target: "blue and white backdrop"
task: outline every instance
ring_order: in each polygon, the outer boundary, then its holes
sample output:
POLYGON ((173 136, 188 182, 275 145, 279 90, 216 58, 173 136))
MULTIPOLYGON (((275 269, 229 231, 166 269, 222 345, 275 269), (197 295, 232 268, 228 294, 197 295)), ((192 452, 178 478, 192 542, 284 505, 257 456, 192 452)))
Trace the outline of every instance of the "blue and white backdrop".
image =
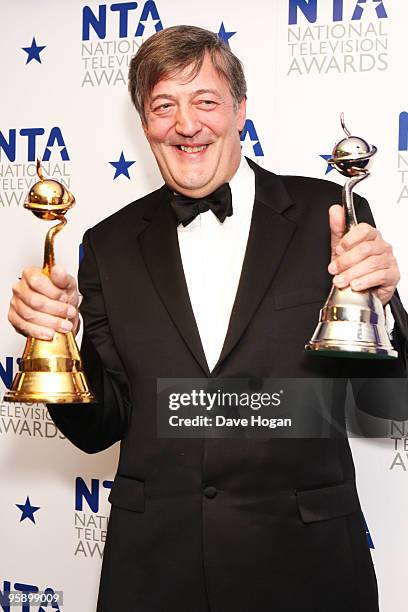
MULTIPOLYGON (((342 181, 325 163, 335 141, 340 138, 339 113, 344 110, 350 128, 379 146, 371 178, 359 189, 370 201, 378 225, 395 249, 402 273, 400 293, 408 304, 408 254, 406 240, 408 213, 408 90, 406 81, 408 4, 401 0, 209 0, 204 3, 164 0, 100 4, 96 1, 1 0, 0 40, 2 61, 0 133, 0 214, 2 271, 0 281, 0 395, 10 385, 25 343, 6 322, 10 289, 25 265, 40 265, 44 236, 48 227, 22 208, 26 192, 35 179, 35 157, 41 156, 46 173, 67 185, 77 198, 77 206, 69 214, 67 227, 57 239, 57 260, 74 273, 78 264, 79 245, 85 229, 138 197, 158 187, 162 182, 127 94, 126 82, 129 59, 147 37, 164 27, 182 23, 195 24, 219 33, 245 64, 249 89, 247 122, 242 137, 244 152, 265 167, 279 173, 308 175, 342 181)), ((118 457, 118 447, 90 457, 78 451, 59 434, 42 405, 0 405, 0 590, 36 591, 48 588, 64 592, 64 611, 92 612, 95 608, 100 566, 109 513, 108 496, 118 457)), ((378 573, 382 612, 406 611, 408 476, 408 442, 401 431, 392 439, 352 440, 361 497, 373 559, 378 573)), ((44 610, 33 606, 19 610, 44 610)))

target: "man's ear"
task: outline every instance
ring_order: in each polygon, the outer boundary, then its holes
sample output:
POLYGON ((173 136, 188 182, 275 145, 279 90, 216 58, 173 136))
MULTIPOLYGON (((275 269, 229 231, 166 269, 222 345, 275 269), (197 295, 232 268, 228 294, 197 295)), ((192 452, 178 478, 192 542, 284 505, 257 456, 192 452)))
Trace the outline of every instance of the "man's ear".
POLYGON ((238 106, 237 115, 237 128, 239 132, 242 132, 245 123, 246 117, 246 97, 243 97, 238 106))

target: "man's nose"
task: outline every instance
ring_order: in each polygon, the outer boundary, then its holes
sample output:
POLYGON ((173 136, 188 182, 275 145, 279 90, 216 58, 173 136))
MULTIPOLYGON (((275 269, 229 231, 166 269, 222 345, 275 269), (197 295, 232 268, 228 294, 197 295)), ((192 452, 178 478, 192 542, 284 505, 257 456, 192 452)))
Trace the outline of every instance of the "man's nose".
POLYGON ((191 137, 198 133, 201 129, 201 123, 195 109, 187 106, 183 107, 179 106, 177 110, 176 116, 175 129, 178 134, 186 136, 191 137))

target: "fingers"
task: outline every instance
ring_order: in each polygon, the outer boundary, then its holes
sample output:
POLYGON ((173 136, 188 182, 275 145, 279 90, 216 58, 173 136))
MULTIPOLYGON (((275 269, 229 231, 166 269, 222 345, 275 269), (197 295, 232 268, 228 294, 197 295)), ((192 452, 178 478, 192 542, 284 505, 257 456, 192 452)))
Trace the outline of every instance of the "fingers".
POLYGON ((383 304, 387 303, 392 296, 400 279, 400 275, 397 262, 393 254, 391 245, 384 241, 379 231, 375 228, 365 223, 360 223, 350 229, 337 243, 332 254, 332 259, 327 270, 334 275, 333 282, 338 288, 344 288, 348 286, 357 291, 375 288, 377 294, 383 304))
POLYGON ((378 229, 366 223, 359 223, 351 228, 341 239, 335 249, 336 255, 339 255, 359 244, 364 241, 370 241, 378 239, 381 239, 381 235, 378 229))
POLYGON ((50 299, 41 294, 32 292, 19 294, 19 290, 15 290, 10 303, 19 314, 23 318, 28 321, 36 320, 36 324, 46 324, 40 322, 50 321, 56 318, 55 325, 48 326, 56 329, 56 324, 67 318, 71 319, 75 317, 77 313, 77 309, 69 304, 55 300, 50 299))
POLYGON ((10 305, 8 318, 13 327, 20 333, 43 339, 51 339, 56 331, 63 332, 71 331, 77 322, 78 314, 76 306, 78 302, 78 296, 75 279, 69 275, 60 267, 56 272, 55 277, 59 285, 55 284, 53 274, 51 280, 38 268, 26 268, 23 273, 21 280, 14 285, 12 289, 13 293, 10 305))
MULTIPOLYGON (((356 266, 362 262, 367 262, 369 267, 373 272, 379 267, 377 266, 390 267, 394 260, 392 253, 392 246, 381 240, 371 240, 362 242, 351 248, 335 258, 329 265, 329 272, 333 274, 338 274, 351 267, 356 266)), ((360 266, 359 270, 363 268, 360 266)))
POLYGON ((333 278, 333 282, 337 287, 342 288, 346 287, 350 285, 352 289, 358 291, 367 289, 373 287, 380 287, 393 286, 394 290, 399 280, 399 275, 395 272, 394 268, 384 268, 381 263, 377 264, 375 271, 370 271, 370 264, 366 265, 366 261, 348 270, 339 275, 337 275, 333 278))
POLYGON ((53 329, 30 323, 26 321, 21 317, 14 310, 10 309, 8 317, 8 320, 17 331, 25 336, 29 336, 40 339, 45 340, 52 340, 55 333, 53 329))
POLYGON ((59 300, 68 302, 74 292, 77 296, 76 286, 76 282, 74 278, 66 273, 60 266, 61 273, 52 271, 51 278, 47 277, 40 268, 26 268, 23 272, 22 278, 23 284, 20 291, 26 293, 32 291, 43 295, 53 300, 59 300), (55 277, 60 284, 53 282, 55 277))
POLYGON ((384 291, 386 287, 391 292, 392 287, 392 294, 398 281, 390 269, 389 271, 381 269, 374 272, 369 273, 355 279, 351 280, 350 285, 353 290, 360 291, 374 287, 381 287, 384 291))

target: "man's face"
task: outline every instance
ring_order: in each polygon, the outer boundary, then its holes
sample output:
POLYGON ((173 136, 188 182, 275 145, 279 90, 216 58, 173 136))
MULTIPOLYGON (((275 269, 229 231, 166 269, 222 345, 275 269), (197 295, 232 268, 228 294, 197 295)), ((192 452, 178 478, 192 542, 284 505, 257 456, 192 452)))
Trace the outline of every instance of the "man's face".
POLYGON ((145 105, 146 123, 143 128, 164 179, 168 186, 175 191, 194 197, 204 197, 232 178, 239 165, 241 153, 239 131, 243 129, 245 118, 245 99, 236 107, 227 83, 213 66, 209 56, 205 56, 201 70, 194 79, 189 80, 190 67, 173 77, 160 80, 155 86, 145 105))

